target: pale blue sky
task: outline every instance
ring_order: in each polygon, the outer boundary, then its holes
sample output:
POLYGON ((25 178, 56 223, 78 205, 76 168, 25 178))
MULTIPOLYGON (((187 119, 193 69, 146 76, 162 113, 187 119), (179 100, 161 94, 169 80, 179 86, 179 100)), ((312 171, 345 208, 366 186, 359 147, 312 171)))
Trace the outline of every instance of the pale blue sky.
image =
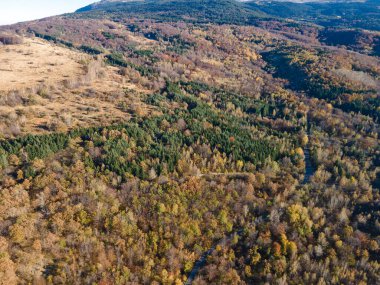
POLYGON ((97 1, 98 0, 0 0, 0 25, 16 23, 17 22, 31 20, 60 14, 74 11, 77 9, 97 1))

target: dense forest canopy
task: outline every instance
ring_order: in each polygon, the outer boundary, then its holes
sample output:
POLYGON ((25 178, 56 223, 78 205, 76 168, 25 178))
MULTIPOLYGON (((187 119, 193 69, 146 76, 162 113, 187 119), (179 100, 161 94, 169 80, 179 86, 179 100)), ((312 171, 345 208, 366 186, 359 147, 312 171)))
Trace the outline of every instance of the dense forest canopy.
POLYGON ((0 219, 0 285, 29 284, 377 284, 380 279, 380 125, 380 58, 379 11, 377 1, 334 3, 238 2, 230 0, 148 0, 144 1, 102 1, 72 13, 0 28, 0 219))

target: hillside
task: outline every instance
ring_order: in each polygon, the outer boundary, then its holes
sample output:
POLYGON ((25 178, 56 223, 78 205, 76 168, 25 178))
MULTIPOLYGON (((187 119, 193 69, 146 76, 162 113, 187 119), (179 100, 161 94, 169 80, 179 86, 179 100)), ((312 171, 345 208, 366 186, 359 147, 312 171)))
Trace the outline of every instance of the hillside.
MULTIPOLYGON (((380 139, 380 67, 378 31, 357 28, 358 22, 348 16, 342 25, 329 24, 319 7, 326 4, 262 3, 204 0, 148 0, 135 2, 102 1, 72 13, 0 28, 0 285, 33 284, 376 284, 380 278, 380 139), (304 11, 306 19, 299 20, 300 10, 304 11)), ((336 9, 330 13, 350 13, 350 8, 329 2, 336 9)), ((379 18, 373 12, 366 25, 379 18)), ((364 24, 366 11, 359 20, 364 24)))
POLYGON ((162 0, 158 1, 152 0, 142 1, 102 1, 78 10, 77 18, 107 18, 118 21, 126 17, 148 18, 160 21, 183 21, 191 23, 204 24, 209 23, 222 24, 251 25, 275 31, 286 32, 291 31, 290 36, 294 38, 294 30, 298 29, 297 34, 304 35, 310 33, 315 33, 318 40, 329 45, 342 45, 357 51, 372 50, 372 54, 379 56, 380 46, 380 12, 377 2, 372 0, 364 1, 321 2, 299 3, 276 1, 267 2, 248 1, 238 2, 234 0, 225 0, 221 1, 213 0, 162 0))
POLYGON ((119 15, 142 15, 146 17, 162 20, 182 20, 196 22, 208 22, 249 25, 258 24, 260 18, 271 19, 280 18, 306 21, 327 27, 335 27, 358 28, 380 31, 380 11, 376 0, 360 1, 310 1, 301 2, 283 1, 246 1, 238 2, 234 0, 146 0, 142 1, 101 1, 78 10, 77 12, 85 12, 90 18, 105 11, 115 17, 119 15))
POLYGON ((274 17, 279 17, 310 22, 327 27, 334 27, 357 28, 380 31, 380 11, 377 0, 369 0, 365 1, 342 1, 337 3, 334 1, 313 1, 309 3, 299 3, 270 1, 270 3, 253 1, 251 2, 247 2, 247 6, 249 9, 258 10, 274 17))
POLYGON ((220 24, 226 23, 233 24, 251 24, 256 21, 258 17, 265 17, 264 13, 246 8, 244 4, 233 0, 147 0, 142 1, 128 1, 124 2, 114 1, 102 1, 78 10, 77 12, 86 12, 80 17, 94 17, 106 14, 113 17, 124 17, 128 15, 138 15, 142 17, 153 19, 175 21, 182 20, 202 23, 213 22, 220 24))

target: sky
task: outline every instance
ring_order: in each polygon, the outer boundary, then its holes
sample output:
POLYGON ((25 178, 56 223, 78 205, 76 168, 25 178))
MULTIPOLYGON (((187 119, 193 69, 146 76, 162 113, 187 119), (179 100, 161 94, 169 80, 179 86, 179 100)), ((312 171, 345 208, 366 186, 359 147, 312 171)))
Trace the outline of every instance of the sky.
POLYGON ((77 9, 92 3, 96 2, 96 0, 0 0, 0 25, 11 24, 23 21, 32 20, 41 18, 75 11, 77 9))

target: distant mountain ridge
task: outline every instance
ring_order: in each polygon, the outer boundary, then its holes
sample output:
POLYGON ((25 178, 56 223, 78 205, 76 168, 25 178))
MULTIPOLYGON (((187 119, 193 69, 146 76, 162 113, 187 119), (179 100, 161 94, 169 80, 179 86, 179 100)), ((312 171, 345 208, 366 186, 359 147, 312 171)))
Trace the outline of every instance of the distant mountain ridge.
POLYGON ((123 1, 105 0, 84 7, 76 11, 78 13, 88 13, 89 16, 94 16, 106 13, 121 16, 119 15, 141 16, 154 19, 174 21, 181 20, 191 20, 197 22, 211 22, 221 24, 225 23, 240 24, 253 24, 259 18, 268 16, 257 9, 252 9, 243 3, 232 0, 151 0, 129 1, 123 1))
MULTIPOLYGON (((276 2, 281 2, 300 3, 298 4, 305 3, 362 3, 368 1, 366 0, 234 0, 237 2, 255 2, 259 3, 261 2, 265 3, 276 2)), ((113 3, 120 2, 118 3, 138 2, 152 2, 149 0, 102 0, 95 3, 100 4, 113 3)), ((162 1, 152 1, 155 2, 170 2, 170 0, 162 1)), ((187 0, 188 2, 192 2, 191 0, 187 0)), ((205 0, 206 3, 209 0, 205 0)))
POLYGON ((297 21, 305 21, 327 27, 360 28, 370 30, 380 31, 380 12, 378 0, 369 0, 364 2, 359 0, 335 0, 331 1, 325 0, 299 0, 291 1, 280 0, 276 1, 266 0, 255 1, 215 0, 108 0, 103 0, 77 10, 77 13, 85 13, 82 17, 102 17, 106 15, 119 18, 128 17, 138 17, 149 18, 162 21, 176 21, 181 20, 202 23, 253 25, 264 19, 275 19, 279 20, 289 19, 297 21))
MULTIPOLYGON (((243 2, 286 2, 302 4, 303 3, 362 3, 367 1, 365 0, 264 0, 254 1, 248 0, 243 2)), ((104 1, 108 1, 108 0, 104 0, 104 1)), ((109 0, 109 1, 113 1, 111 0, 109 0)))

